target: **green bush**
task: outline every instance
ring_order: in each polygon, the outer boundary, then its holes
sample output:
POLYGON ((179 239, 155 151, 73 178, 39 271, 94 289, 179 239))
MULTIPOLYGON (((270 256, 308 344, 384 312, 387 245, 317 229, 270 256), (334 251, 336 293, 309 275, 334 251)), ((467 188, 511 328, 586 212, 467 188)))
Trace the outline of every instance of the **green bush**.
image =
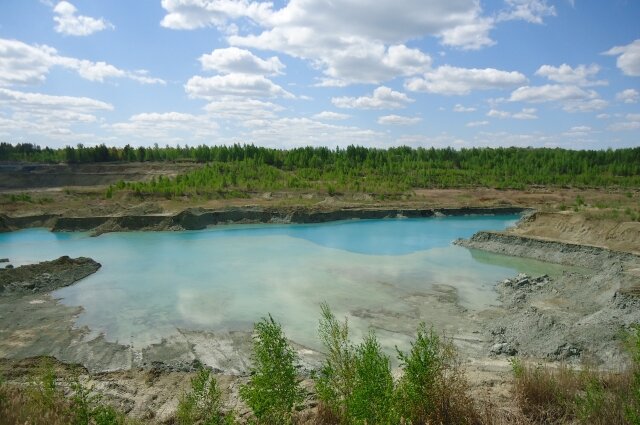
POLYGON ((325 302, 321 306, 321 317, 319 327, 319 336, 326 352, 325 360, 316 380, 316 391, 321 402, 340 419, 347 420, 347 402, 351 397, 353 391, 355 376, 355 351, 349 340, 349 334, 347 320, 341 325, 337 320, 325 302))
POLYGON ((630 423, 634 425, 640 425, 640 325, 635 325, 634 330, 630 338, 629 344, 630 352, 632 359, 632 371, 631 390, 629 395, 629 399, 625 407, 625 416, 630 423))
POLYGON ((374 333, 370 332, 356 349, 354 360, 354 380, 353 391, 347 402, 347 410, 349 417, 349 423, 358 424, 395 424, 399 422, 394 418, 393 402, 394 396, 394 385, 391 373, 389 357, 382 352, 381 347, 374 333))
POLYGON ((451 341, 439 336, 433 329, 428 329, 422 322, 417 329, 416 341, 412 342, 410 351, 407 353, 397 350, 403 373, 398 383, 396 392, 397 408, 402 418, 412 424, 435 423, 473 423, 478 422, 478 414, 469 393, 469 389, 456 350, 451 341))
POLYGON ((180 398, 176 415, 179 425, 190 425, 198 423, 208 425, 216 425, 231 424, 235 423, 233 414, 223 415, 221 408, 221 393, 218 387, 215 377, 211 376, 210 371, 204 368, 200 368, 196 376, 191 379, 191 391, 185 394, 180 398))
POLYGON ((284 335, 281 327, 269 314, 268 318, 264 318, 254 326, 251 375, 249 382, 240 388, 240 395, 253 412, 259 424, 291 424, 293 412, 302 401, 304 397, 304 392, 300 385, 297 373, 299 359, 296 353, 290 345, 284 335))

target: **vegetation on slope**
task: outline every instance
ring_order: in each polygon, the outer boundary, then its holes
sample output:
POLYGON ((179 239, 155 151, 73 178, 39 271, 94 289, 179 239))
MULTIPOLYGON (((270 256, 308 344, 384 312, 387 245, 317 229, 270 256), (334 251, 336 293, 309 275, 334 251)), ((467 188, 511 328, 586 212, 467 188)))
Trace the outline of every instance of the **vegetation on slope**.
POLYGON ((146 183, 122 183, 110 189, 109 195, 115 190, 128 188, 142 194, 158 194, 170 197, 186 195, 211 195, 236 191, 278 190, 285 189, 309 189, 336 192, 397 193, 416 188, 485 187, 518 189, 534 185, 589 187, 640 187, 640 148, 593 151, 581 151, 540 148, 515 148, 433 149, 401 147, 381 149, 352 146, 345 148, 307 147, 288 150, 269 149, 251 145, 144 148, 95 146, 57 149, 42 148, 28 144, 14 145, 2 143, 0 147, 0 161, 18 161, 83 163, 117 161, 174 161, 185 160, 205 163, 209 165, 172 179, 162 178, 146 183))
MULTIPOLYGON (((300 424, 390 425, 401 424, 581 424, 640 425, 640 326, 636 327, 629 339, 629 347, 632 360, 630 367, 617 373, 585 368, 578 370, 563 366, 552 368, 512 360, 514 411, 498 411, 492 403, 472 397, 461 362, 451 341, 420 325, 409 352, 397 352, 402 372, 399 378, 393 379, 389 358, 382 350, 374 333, 370 333, 358 345, 351 342, 346 321, 340 324, 327 306, 323 304, 319 333, 326 354, 321 370, 312 375, 319 404, 314 415, 300 411, 303 399, 308 396, 301 387, 297 355, 287 340, 280 325, 269 316, 255 325, 252 374, 240 391, 240 396, 252 412, 239 419, 235 413, 223 407, 221 391, 214 376, 206 369, 200 369, 191 381, 191 390, 180 397, 175 420, 181 425, 249 423, 271 425, 300 424)), ((120 424, 131 423, 126 417, 104 403, 77 379, 60 380, 46 359, 39 372, 27 386, 8 385, 0 380, 0 424, 120 424)))

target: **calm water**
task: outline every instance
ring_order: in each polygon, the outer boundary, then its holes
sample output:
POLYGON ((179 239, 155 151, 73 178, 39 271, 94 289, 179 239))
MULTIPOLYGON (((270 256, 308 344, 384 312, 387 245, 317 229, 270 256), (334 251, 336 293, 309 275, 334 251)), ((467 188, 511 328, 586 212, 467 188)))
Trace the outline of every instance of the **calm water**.
POLYGON ((103 265, 97 273, 78 283, 53 293, 65 304, 85 308, 77 320, 77 326, 88 326, 95 335, 103 333, 108 340, 143 346, 175 333, 177 328, 218 331, 249 330, 253 322, 269 312, 280 321, 291 339, 313 346, 319 314, 319 303, 327 300, 338 316, 348 315, 356 330, 368 327, 366 315, 353 315, 354 311, 384 310, 390 314, 408 314, 416 306, 407 301, 417 294, 425 294, 445 284, 456 287, 462 305, 470 309, 480 309, 495 303, 494 283, 517 272, 554 273, 557 269, 547 264, 471 251, 450 244, 457 237, 468 237, 479 230, 498 230, 514 224, 518 216, 502 216, 411 219, 361 220, 312 225, 225 226, 203 231, 110 233, 94 238, 82 233, 54 233, 39 229, 0 234, 0 257, 9 257, 14 265, 53 259, 62 255, 91 257, 103 265))

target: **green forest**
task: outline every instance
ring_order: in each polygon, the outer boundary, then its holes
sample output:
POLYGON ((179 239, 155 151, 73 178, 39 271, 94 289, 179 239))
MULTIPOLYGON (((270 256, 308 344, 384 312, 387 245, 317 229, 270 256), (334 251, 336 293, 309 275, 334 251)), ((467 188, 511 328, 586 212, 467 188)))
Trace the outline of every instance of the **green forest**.
POLYGON ((640 188, 640 148, 610 150, 570 150, 555 148, 499 148, 445 149, 398 147, 384 149, 350 146, 346 148, 306 147, 286 150, 265 148, 252 145, 172 147, 109 147, 102 145, 91 147, 79 146, 57 149, 43 148, 33 145, 0 143, 0 161, 13 161, 75 164, 80 163, 114 162, 183 161, 203 163, 203 166, 173 178, 161 177, 148 182, 120 182, 107 190, 108 198, 117 190, 130 190, 142 195, 158 195, 166 197, 193 196, 224 197, 255 191, 290 190, 313 190, 334 193, 355 192, 385 194, 399 194, 418 188, 457 188, 486 187, 502 189, 523 189, 531 186, 636 188, 640 188))

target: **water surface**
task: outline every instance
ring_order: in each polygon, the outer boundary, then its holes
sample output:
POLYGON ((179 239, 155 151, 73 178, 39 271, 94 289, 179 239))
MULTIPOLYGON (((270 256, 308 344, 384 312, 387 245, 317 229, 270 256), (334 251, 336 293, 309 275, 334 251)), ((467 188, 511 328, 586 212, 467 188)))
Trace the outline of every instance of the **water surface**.
POLYGON ((0 257, 9 257, 14 265, 53 259, 62 255, 91 257, 102 264, 102 268, 95 274, 74 285, 54 292, 63 304, 84 307, 76 325, 89 327, 94 336, 102 333, 110 341, 142 346, 172 335, 179 329, 218 331, 250 330, 252 323, 269 312, 282 323, 288 335, 300 343, 315 347, 319 302, 328 301, 338 316, 348 316, 356 334, 364 332, 377 313, 411 322, 429 316, 429 294, 457 294, 460 304, 468 309, 479 310, 496 303, 495 282, 518 273, 557 273, 561 268, 547 264, 484 253, 480 256, 450 243, 458 237, 468 237, 480 230, 499 230, 516 223, 517 215, 409 219, 357 220, 308 225, 223 226, 202 231, 109 233, 93 238, 84 233, 52 233, 40 228, 0 234, 0 257))

